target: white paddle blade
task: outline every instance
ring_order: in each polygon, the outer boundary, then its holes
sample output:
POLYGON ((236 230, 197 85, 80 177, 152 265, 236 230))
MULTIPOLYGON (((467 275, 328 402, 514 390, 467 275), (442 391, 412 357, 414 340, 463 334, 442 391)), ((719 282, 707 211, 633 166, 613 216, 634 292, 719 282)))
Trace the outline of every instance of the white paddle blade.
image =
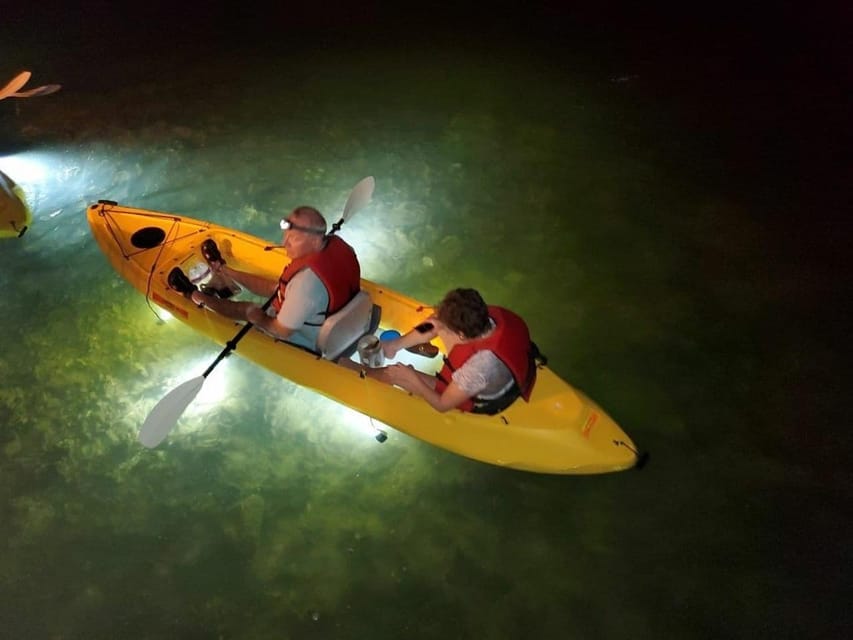
POLYGON ((368 176, 357 183, 351 192, 343 210, 342 217, 345 222, 351 214, 367 205, 370 201, 375 187, 375 181, 372 176, 368 176))
POLYGON ((0 100, 1 100, 16 92, 27 83, 31 76, 31 71, 23 71, 6 84, 7 85, 0 89, 0 100))
POLYGON ((51 84, 49 85, 45 85, 25 91, 17 92, 10 94, 11 97, 22 98, 36 97, 49 95, 58 91, 62 88, 60 84, 51 84))
POLYGON ((149 414, 141 428, 138 437, 139 443, 148 448, 153 448, 160 444, 172 430, 183 413, 200 391, 204 383, 205 378, 200 376, 183 383, 163 397, 149 414))

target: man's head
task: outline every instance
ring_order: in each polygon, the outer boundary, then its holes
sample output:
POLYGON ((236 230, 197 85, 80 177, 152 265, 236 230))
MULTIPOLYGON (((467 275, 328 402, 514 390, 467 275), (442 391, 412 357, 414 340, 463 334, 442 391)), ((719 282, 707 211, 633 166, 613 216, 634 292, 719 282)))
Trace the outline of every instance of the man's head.
POLYGON ((473 289, 458 288, 447 293, 436 310, 435 317, 451 331, 469 339, 476 338, 486 333, 490 326, 488 308, 479 293, 473 289))
POLYGON ((296 208, 281 221, 283 230, 282 243, 291 261, 321 250, 324 244, 326 231, 326 221, 320 212, 313 207, 301 206, 296 208))

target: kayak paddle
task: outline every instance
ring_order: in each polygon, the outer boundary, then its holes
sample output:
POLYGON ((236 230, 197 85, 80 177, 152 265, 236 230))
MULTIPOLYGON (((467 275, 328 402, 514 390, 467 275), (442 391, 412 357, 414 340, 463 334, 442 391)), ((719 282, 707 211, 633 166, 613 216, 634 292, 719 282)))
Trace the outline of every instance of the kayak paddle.
POLYGON ((23 98, 35 97, 49 95, 56 92, 61 89, 61 85, 55 84, 45 85, 24 91, 19 91, 28 81, 31 77, 31 71, 23 71, 8 82, 6 86, 0 89, 0 100, 10 97, 23 98))
POLYGON ((7 85, 0 89, 0 100, 4 99, 12 95, 20 89, 27 83, 31 76, 31 71, 23 71, 7 83, 7 85))
POLYGON ((50 84, 41 86, 25 91, 11 93, 9 97, 25 98, 49 95, 60 90, 62 85, 58 84, 50 84))
MULTIPOLYGON (((220 362, 236 348, 237 344, 254 326, 248 321, 219 354, 203 374, 181 384, 163 397, 149 414, 141 427, 138 437, 139 443, 148 448, 156 447, 172 430, 181 416, 200 391, 206 378, 220 362)), ((371 176, 363 179, 353 188, 347 200, 340 220, 333 225, 331 233, 336 232, 353 215, 370 202, 375 186, 375 179, 371 176)), ((275 296, 274 294, 263 306, 264 311, 270 305, 275 296)))

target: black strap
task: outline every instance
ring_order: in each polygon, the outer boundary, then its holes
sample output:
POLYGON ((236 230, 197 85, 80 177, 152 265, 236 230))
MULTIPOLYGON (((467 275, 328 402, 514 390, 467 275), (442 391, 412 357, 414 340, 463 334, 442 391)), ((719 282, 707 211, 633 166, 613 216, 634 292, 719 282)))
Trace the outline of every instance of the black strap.
POLYGON ((472 413, 491 415, 499 413, 507 408, 521 396, 521 391, 517 383, 513 381, 513 385, 503 394, 499 397, 487 400, 480 398, 472 398, 473 406, 471 410, 472 413))

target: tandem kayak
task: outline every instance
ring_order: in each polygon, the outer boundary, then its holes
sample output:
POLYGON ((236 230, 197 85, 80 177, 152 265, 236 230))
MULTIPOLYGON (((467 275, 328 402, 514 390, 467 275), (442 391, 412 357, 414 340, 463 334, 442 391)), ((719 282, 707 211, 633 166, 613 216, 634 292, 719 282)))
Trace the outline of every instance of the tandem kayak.
MULTIPOLYGON (((629 469, 638 463, 637 448, 624 432, 598 405, 559 377, 546 365, 539 366, 537 380, 529 402, 520 399, 497 415, 480 415, 454 410, 440 414, 420 398, 296 346, 275 339, 254 328, 244 335, 236 349, 237 353, 295 383, 314 390, 342 404, 419 439, 462 456, 503 467, 539 473, 564 474, 595 474, 629 469)), ((206 269, 199 247, 207 238, 215 240, 229 266, 277 279, 288 260, 282 249, 266 250, 269 241, 205 221, 179 215, 123 206, 107 200, 88 206, 87 217, 94 237, 116 271, 151 301, 221 346, 234 338, 235 322, 193 303, 167 284, 168 273, 176 266, 189 274, 206 269)), ((368 294, 379 323, 372 325, 377 335, 390 330, 405 332, 431 315, 432 307, 367 279, 361 279, 362 292, 368 294)), ((409 362, 426 371, 436 371, 441 360, 414 356, 409 362)))
POLYGON ((0 171, 0 238, 19 237, 25 233, 32 222, 32 214, 27 204, 23 190, 6 174, 0 171))

